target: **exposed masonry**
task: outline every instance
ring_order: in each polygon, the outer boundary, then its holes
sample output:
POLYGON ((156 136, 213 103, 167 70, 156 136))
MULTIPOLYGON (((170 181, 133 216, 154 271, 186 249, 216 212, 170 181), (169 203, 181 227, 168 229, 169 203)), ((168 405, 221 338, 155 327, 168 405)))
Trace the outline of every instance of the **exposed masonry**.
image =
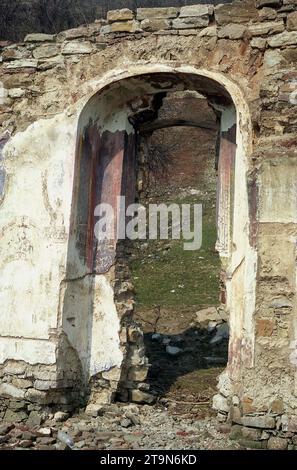
MULTIPOLYGON (((150 108, 153 95, 189 88, 204 94, 221 116, 219 235, 218 246, 225 275, 226 307, 230 315, 230 338, 228 367, 219 380, 219 392, 213 399, 221 421, 227 419, 240 425, 239 434, 252 427, 258 428, 254 438, 266 442, 274 433, 285 439, 296 439, 297 425, 297 363, 296 278, 297 194, 296 105, 290 98, 296 87, 297 4, 295 0, 248 0, 219 6, 201 5, 178 8, 139 9, 136 13, 126 10, 109 12, 107 19, 56 35, 30 34, 22 44, 1 43, 0 82, 0 208, 1 212, 0 309, 1 418, 9 411, 21 410, 24 421, 30 411, 48 406, 69 408, 80 402, 98 403, 111 401, 117 392, 123 400, 151 401, 145 382, 147 367, 140 330, 133 322, 132 289, 123 252, 112 247, 103 253, 97 250, 90 235, 92 205, 84 206, 84 186, 93 195, 90 180, 97 182, 86 162, 95 162, 103 148, 113 160, 112 186, 116 195, 121 189, 124 155, 133 156, 135 132, 131 120, 143 109, 150 108)), ((126 189, 133 198, 131 171, 126 173, 126 189)), ((103 186, 109 188, 105 174, 100 173, 103 186)))

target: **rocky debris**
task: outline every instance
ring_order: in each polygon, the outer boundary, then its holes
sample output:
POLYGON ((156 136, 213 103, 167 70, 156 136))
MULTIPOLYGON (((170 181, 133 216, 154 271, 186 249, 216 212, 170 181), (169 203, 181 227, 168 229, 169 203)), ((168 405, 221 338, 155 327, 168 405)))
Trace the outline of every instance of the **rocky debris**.
POLYGON ((96 417, 100 415, 104 409, 104 406, 99 404, 89 404, 86 408, 85 413, 90 416, 96 417))
POLYGON ((297 30, 297 11, 290 13, 287 18, 287 30, 289 31, 293 31, 297 30))
POLYGON ((166 347, 166 351, 169 355, 176 356, 176 355, 181 353, 183 350, 180 348, 168 345, 166 347))
POLYGON ((131 391, 131 400, 136 403, 143 403, 152 404, 156 401, 156 397, 151 394, 144 392, 138 389, 136 389, 131 391))
POLYGON ((213 408, 221 412, 225 412, 228 413, 230 408, 229 404, 228 403, 227 398, 224 397, 220 394, 216 394, 213 398, 213 408))
MULTIPOLYGON (((69 416, 69 413, 60 411, 59 411, 54 414, 54 420, 57 422, 62 422, 66 421, 69 416)), ((89 406, 91 406, 90 404, 89 406)))
POLYGON ((27 421, 27 424, 29 427, 40 426, 42 420, 40 414, 36 411, 31 411, 27 421))
POLYGON ((137 405, 116 403, 106 407, 105 411, 102 416, 90 417, 82 413, 76 414, 68 418, 63 424, 52 419, 45 423, 52 431, 50 436, 41 435, 41 428, 30 429, 23 425, 0 425, 0 449, 64 450, 75 449, 83 450, 98 449, 197 449, 235 449, 240 447, 235 441, 229 440, 228 435, 217 428, 214 418, 208 418, 198 421, 191 418, 185 418, 175 413, 175 408, 159 406, 137 405))
POLYGON ((214 337, 210 339, 210 344, 214 345, 217 344, 221 343, 229 338, 229 325, 226 323, 222 323, 222 324, 217 326, 216 332, 214 337))
POLYGON ((221 316, 216 307, 207 307, 209 308, 202 309, 195 313, 195 320, 194 320, 198 327, 202 328, 206 328, 208 327, 210 322, 214 322, 216 326, 220 324, 223 321, 221 316))
POLYGON ((59 430, 57 436, 57 440, 64 444, 71 449, 72 448, 74 447, 74 442, 72 438, 68 433, 63 431, 64 430, 59 430))

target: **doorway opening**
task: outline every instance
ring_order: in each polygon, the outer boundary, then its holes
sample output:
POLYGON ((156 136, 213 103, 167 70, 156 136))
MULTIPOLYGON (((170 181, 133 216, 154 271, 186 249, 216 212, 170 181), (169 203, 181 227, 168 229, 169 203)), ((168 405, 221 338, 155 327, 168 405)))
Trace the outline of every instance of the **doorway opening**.
POLYGON ((149 211, 150 204, 174 204, 181 208, 185 204, 192 206, 198 203, 202 206, 202 246, 195 250, 184 250, 184 239, 172 239, 169 232, 168 239, 151 239, 136 240, 130 245, 131 255, 130 261, 131 279, 135 289, 134 319, 140 324, 144 334, 145 353, 149 363, 147 382, 151 389, 173 412, 176 407, 197 416, 204 416, 211 408, 211 398, 216 392, 217 378, 227 364, 228 355, 229 326, 225 306, 225 294, 223 281, 220 277, 221 271, 221 261, 216 247, 217 237, 217 189, 219 146, 219 115, 208 103, 204 96, 194 91, 185 90, 168 93, 164 97, 154 120, 140 124, 137 129, 137 163, 136 200, 149 211))
MULTIPOLYGON (((246 172, 245 162, 246 140, 242 130, 246 115, 237 112, 230 93, 234 91, 236 106, 244 107, 240 93, 235 86, 219 74, 198 71, 190 67, 171 68, 165 65, 147 65, 109 78, 84 106, 79 121, 67 271, 67 277, 62 314, 64 331, 80 362, 80 374, 90 402, 112 401, 115 397, 128 401, 146 402, 151 389, 157 394, 158 384, 154 383, 153 358, 137 322, 141 317, 140 309, 148 307, 154 314, 172 318, 172 309, 180 310, 178 330, 149 331, 155 348, 180 348, 184 352, 169 354, 175 361, 184 354, 193 357, 192 370, 198 357, 203 371, 225 365, 228 339, 227 316, 230 324, 229 354, 226 375, 241 366, 237 348, 244 331, 250 333, 243 311, 248 298, 241 295, 245 288, 242 282, 234 284, 236 295, 232 295, 234 266, 244 257, 236 276, 241 276, 246 263, 250 262, 246 248, 249 243, 247 189, 244 180, 246 172), (141 240, 137 242, 118 235, 122 220, 128 225, 132 215, 126 211, 134 202, 156 203, 162 199, 165 204, 174 198, 181 203, 203 203, 204 208, 202 248, 182 253, 176 239, 170 247, 167 241, 141 240), (98 206, 103 204, 111 206, 115 217, 107 223, 114 237, 97 238, 98 206), (156 282, 154 269, 148 283, 139 280, 144 271, 138 252, 145 253, 147 272, 163 260, 164 283, 156 282), (208 346, 222 326, 223 341, 208 346), (199 343, 196 339, 202 329, 207 330, 199 343), (177 338, 152 338, 152 333, 177 338), (195 354, 194 343, 201 346, 199 354, 195 354), (124 206, 118 207, 118 198, 125 199, 124 206), (205 323, 197 317, 207 316, 205 323), (186 338, 178 337, 188 331, 186 338)), ((193 372, 185 370, 175 376, 182 377, 193 372)))

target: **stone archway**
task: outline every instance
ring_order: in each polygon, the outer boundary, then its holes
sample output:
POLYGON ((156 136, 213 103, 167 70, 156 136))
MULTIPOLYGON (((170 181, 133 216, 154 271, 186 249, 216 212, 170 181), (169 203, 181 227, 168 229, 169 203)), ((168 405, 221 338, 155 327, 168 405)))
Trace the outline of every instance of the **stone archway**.
POLYGON ((68 252, 67 277, 69 281, 64 292, 63 305, 63 329, 71 345, 77 352, 82 368, 83 382, 94 382, 91 401, 110 401, 117 389, 129 391, 129 398, 136 398, 139 385, 146 377, 147 365, 142 353, 142 338, 131 316, 133 308, 129 301, 129 291, 131 287, 126 279, 118 279, 116 272, 116 239, 110 246, 98 247, 94 235, 94 210, 97 204, 108 201, 116 208, 116 196, 125 195, 130 202, 134 202, 135 135, 131 120, 136 114, 154 106, 153 99, 159 93, 181 89, 192 89, 204 94, 221 115, 221 134, 219 168, 218 240, 217 246, 226 276, 227 306, 230 316, 231 332, 228 367, 219 380, 223 395, 216 395, 214 405, 218 410, 227 411, 227 396, 232 395, 232 387, 240 377, 242 367, 250 367, 253 363, 253 345, 254 337, 252 316, 254 311, 256 280, 256 254, 251 231, 247 186, 248 158, 251 151, 251 127, 247 106, 239 88, 222 74, 205 71, 186 66, 176 68, 169 65, 152 64, 135 66, 127 73, 114 71, 97 85, 92 83, 93 92, 91 97, 85 101, 79 120, 70 235, 68 252))

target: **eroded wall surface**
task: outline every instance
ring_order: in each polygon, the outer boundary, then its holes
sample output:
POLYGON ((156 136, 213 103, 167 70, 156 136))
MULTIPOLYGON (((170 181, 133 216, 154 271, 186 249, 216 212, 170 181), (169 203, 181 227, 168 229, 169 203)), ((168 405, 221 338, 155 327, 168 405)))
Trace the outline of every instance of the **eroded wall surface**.
MULTIPOLYGON (((232 197, 225 202, 229 215, 226 219, 228 244, 221 253, 226 274, 227 305, 230 311, 231 332, 229 362, 226 372, 221 376, 214 404, 223 420, 229 415, 234 422, 263 429, 277 429, 283 432, 297 432, 296 317, 296 196, 297 192, 296 139, 296 84, 297 4, 292 0, 270 2, 249 0, 218 6, 204 5, 176 8, 110 11, 106 20, 55 35, 31 34, 20 44, 1 43, 0 81, 0 228, 1 232, 0 289, 0 332, 1 396, 5 398, 2 415, 11 400, 17 399, 29 403, 67 403, 80 397, 81 390, 89 377, 101 373, 101 383, 92 399, 108 401, 120 380, 125 356, 139 364, 139 357, 127 349, 138 334, 120 319, 122 311, 126 316, 125 293, 131 286, 114 284, 115 275, 110 272, 97 274, 76 256, 77 247, 72 236, 77 188, 77 156, 83 129, 90 129, 89 118, 100 122, 101 131, 132 133, 127 121, 126 96, 137 97, 137 88, 131 92, 128 81, 120 85, 118 80, 143 74, 178 73, 209 77, 230 94, 235 105, 237 130, 234 174, 222 182, 233 181, 232 197), (91 98, 112 84, 113 89, 107 100, 91 98), (114 303, 114 287, 122 294, 121 305, 114 303), (73 334, 73 327, 81 333, 73 334)), ((228 145, 235 145, 230 114, 226 113, 222 125, 222 137, 227 139, 228 145)), ((141 401, 145 392, 134 384, 133 397, 141 401)), ((208 83, 207 96, 220 94, 208 83)), ((146 377, 139 368, 139 382, 146 377)), ((197 78, 197 89, 203 87, 197 78)))

